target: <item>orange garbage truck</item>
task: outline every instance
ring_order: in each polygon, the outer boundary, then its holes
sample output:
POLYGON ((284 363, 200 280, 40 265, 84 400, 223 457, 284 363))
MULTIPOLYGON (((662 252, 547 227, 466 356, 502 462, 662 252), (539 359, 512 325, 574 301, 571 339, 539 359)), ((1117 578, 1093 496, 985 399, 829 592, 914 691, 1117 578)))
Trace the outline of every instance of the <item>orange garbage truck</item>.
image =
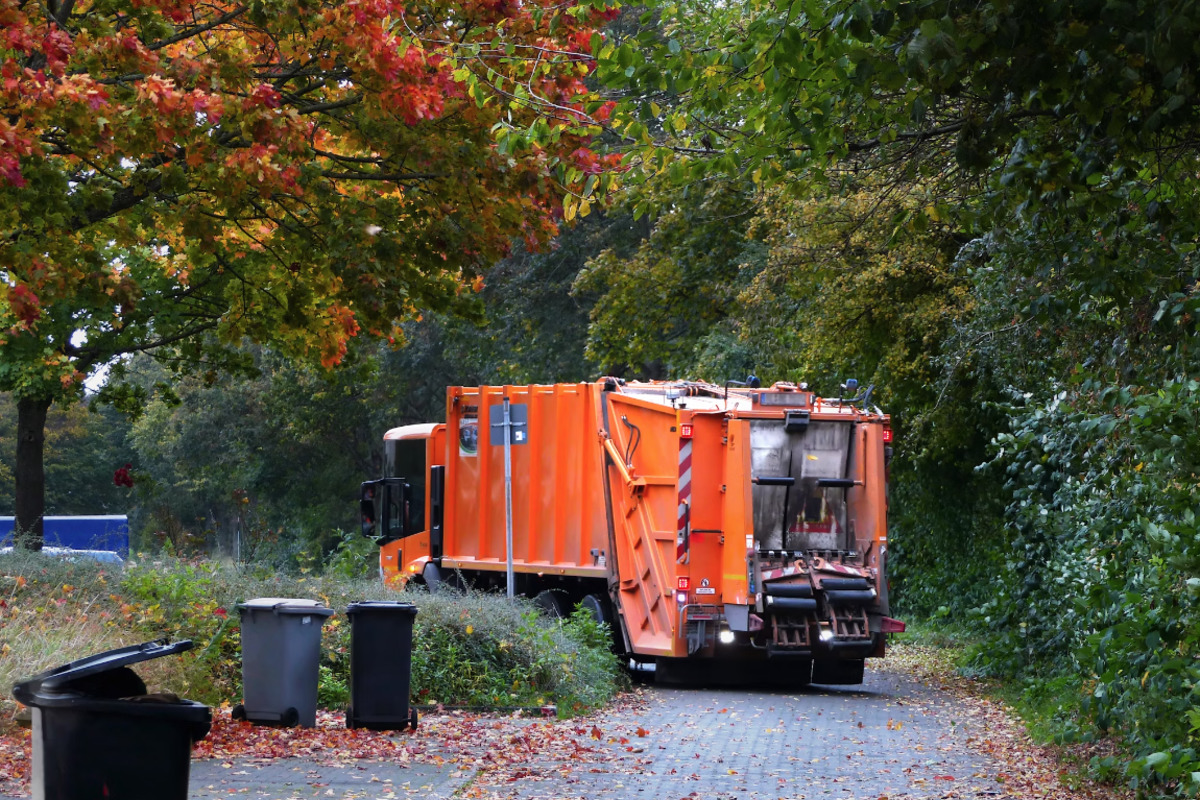
POLYGON ((838 398, 820 398, 804 384, 777 383, 765 389, 754 379, 722 385, 685 381, 641 383, 609 378, 580 384, 449 387, 445 423, 400 426, 385 433, 385 476, 362 484, 362 532, 381 541, 380 568, 385 580, 495 589, 530 597, 547 612, 562 616, 581 605, 613 629, 615 644, 636 669, 653 667, 661 677, 762 676, 794 683, 861 684, 865 659, 884 655, 885 634, 904 629, 888 612, 887 466, 891 451, 890 421, 851 380, 838 398))

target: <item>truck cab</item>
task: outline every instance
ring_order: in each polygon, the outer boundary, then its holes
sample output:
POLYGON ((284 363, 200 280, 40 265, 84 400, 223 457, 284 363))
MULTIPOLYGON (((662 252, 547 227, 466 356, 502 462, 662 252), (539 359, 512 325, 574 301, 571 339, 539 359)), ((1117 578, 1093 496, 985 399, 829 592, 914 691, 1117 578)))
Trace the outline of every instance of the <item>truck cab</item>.
POLYGON ((361 483, 360 502, 362 534, 378 538, 381 547, 380 572, 385 582, 402 584, 421 571, 424 566, 442 555, 444 520, 442 483, 444 479, 445 424, 426 423, 403 426, 389 430, 384 436, 384 474, 382 478, 361 483))

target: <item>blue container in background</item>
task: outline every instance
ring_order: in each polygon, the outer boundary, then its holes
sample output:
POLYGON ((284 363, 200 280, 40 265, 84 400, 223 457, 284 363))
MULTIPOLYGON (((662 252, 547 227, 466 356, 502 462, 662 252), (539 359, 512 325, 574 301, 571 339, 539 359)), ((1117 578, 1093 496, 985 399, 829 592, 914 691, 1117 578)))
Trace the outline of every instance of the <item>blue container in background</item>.
MULTIPOLYGON (((59 548, 67 550, 110 552, 123 559, 128 556, 130 539, 128 517, 124 515, 96 515, 92 516, 47 516, 43 518, 43 541, 46 548, 59 548)), ((11 546, 14 526, 14 516, 0 516, 0 546, 11 546)))

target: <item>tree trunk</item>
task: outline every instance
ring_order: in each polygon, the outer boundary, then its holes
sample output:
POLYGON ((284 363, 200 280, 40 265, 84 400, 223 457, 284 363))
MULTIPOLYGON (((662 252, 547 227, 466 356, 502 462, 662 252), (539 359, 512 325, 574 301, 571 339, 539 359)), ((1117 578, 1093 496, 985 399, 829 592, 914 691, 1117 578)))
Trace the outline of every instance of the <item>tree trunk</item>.
POLYGON ((49 399, 23 397, 18 399, 17 447, 15 477, 15 515, 14 538, 18 546, 40 551, 44 542, 43 519, 45 504, 45 481, 44 460, 45 428, 48 410, 51 403, 49 399))

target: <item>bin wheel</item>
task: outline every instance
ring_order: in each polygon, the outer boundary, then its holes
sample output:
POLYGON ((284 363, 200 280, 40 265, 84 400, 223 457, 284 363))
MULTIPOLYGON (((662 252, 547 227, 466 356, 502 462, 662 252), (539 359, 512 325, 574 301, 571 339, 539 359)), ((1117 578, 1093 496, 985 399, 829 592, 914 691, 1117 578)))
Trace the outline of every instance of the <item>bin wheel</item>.
POLYGON ((285 727, 295 727, 299 725, 299 713, 297 709, 293 707, 290 707, 285 710, 281 718, 281 724, 285 727))
POLYGON ((418 724, 418 712, 415 708, 411 708, 410 711, 409 726, 411 731, 416 731, 418 724))
POLYGON ((354 713, 352 708, 348 708, 346 712, 346 729, 352 729, 356 728, 356 725, 354 717, 354 713))
POLYGON ((244 705, 240 704, 235 704, 231 710, 231 718, 235 721, 242 721, 246 720, 246 711, 244 705))

